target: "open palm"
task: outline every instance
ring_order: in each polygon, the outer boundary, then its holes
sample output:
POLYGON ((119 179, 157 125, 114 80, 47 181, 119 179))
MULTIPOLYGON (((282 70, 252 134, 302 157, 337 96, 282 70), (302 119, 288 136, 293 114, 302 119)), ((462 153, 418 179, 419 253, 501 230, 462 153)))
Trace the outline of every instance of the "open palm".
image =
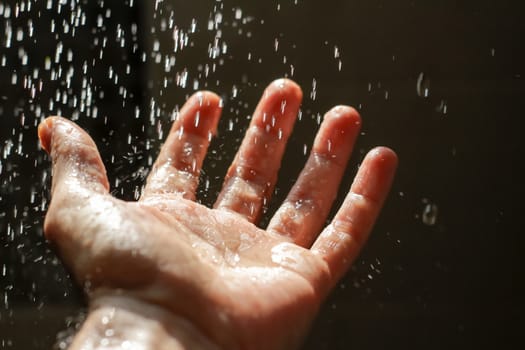
POLYGON ((43 147, 50 152, 54 163, 52 201, 46 218, 45 232, 79 282, 85 285, 91 302, 109 296, 122 296, 158 306, 187 320, 221 348, 290 349, 299 344, 323 299, 348 268, 366 240, 390 186, 396 164, 396 155, 388 148, 376 148, 367 155, 341 208, 327 228, 323 226, 335 196, 360 125, 359 115, 353 108, 343 106, 335 107, 327 113, 314 142, 311 154, 294 187, 265 230, 256 226, 263 207, 273 191, 283 153, 301 102, 302 92, 296 84, 288 80, 278 80, 267 88, 255 112, 244 140, 226 176, 222 190, 212 210, 194 201, 200 169, 220 115, 220 99, 212 92, 199 92, 190 98, 180 112, 149 176, 139 202, 125 202, 110 196, 105 170, 95 145, 89 136, 75 124, 59 117, 48 118, 38 128, 43 147))

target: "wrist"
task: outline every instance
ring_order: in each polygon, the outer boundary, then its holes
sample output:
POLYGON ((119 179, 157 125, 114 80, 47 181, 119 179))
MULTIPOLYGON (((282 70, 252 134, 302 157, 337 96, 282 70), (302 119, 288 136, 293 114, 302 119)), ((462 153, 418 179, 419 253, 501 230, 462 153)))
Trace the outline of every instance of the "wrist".
POLYGON ((212 341, 188 320, 158 306, 132 297, 118 295, 116 296, 100 296, 92 300, 87 318, 70 346, 70 350, 138 349, 143 350, 214 349, 220 349, 212 341))

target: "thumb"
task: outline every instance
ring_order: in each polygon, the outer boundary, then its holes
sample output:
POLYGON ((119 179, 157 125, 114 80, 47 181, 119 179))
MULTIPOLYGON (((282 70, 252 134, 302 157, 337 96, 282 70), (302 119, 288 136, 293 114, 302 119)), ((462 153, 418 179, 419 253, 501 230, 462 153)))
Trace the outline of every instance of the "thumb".
POLYGON ((43 149, 48 152, 52 159, 53 163, 52 196, 58 193, 69 194, 85 190, 103 194, 108 193, 109 187, 106 171, 95 143, 87 133, 74 123, 61 117, 49 117, 42 122, 38 128, 38 135, 43 149))

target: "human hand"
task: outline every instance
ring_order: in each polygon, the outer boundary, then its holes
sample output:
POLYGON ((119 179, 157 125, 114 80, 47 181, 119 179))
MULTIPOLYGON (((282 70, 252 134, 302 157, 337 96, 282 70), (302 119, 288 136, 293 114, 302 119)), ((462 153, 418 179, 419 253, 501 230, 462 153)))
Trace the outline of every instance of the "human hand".
POLYGON ((311 154, 294 187, 265 230, 256 226, 264 204, 272 193, 286 142, 291 132, 302 98, 301 89, 290 80, 278 80, 269 85, 257 107, 243 142, 226 176, 223 187, 213 209, 194 202, 199 173, 211 136, 215 131, 221 111, 220 98, 211 92, 199 92, 191 97, 182 108, 152 169, 141 197, 138 202, 125 202, 111 196, 104 166, 93 140, 74 123, 58 117, 47 118, 39 127, 39 135, 43 148, 49 152, 53 161, 52 199, 45 221, 45 235, 56 247, 61 257, 79 283, 85 286, 91 308, 86 321, 73 342, 71 349, 174 349, 178 348, 289 349, 299 345, 324 298, 348 269, 366 240, 389 189, 397 162, 396 153, 386 148, 377 148, 368 153, 361 165, 346 199, 330 224, 322 230, 361 124, 359 114, 351 107, 335 107, 327 113, 315 139, 311 154))

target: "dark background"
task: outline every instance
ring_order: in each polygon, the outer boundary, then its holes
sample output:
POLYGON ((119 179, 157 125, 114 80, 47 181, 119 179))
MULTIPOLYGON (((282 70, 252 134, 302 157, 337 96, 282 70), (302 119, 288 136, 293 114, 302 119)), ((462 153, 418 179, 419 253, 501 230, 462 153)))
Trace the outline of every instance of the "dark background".
POLYGON ((305 160, 304 145, 309 146, 318 127, 318 117, 335 104, 352 104, 361 111, 364 126, 342 188, 347 189, 364 152, 377 145, 387 145, 399 152, 400 168, 390 196, 363 254, 326 303, 305 344, 304 349, 449 349, 520 348, 519 332, 523 327, 523 233, 521 215, 523 154, 521 137, 525 105, 525 12, 519 1, 398 1, 364 0, 342 1, 181 1, 43 1, 0 1, 0 349, 48 349, 72 332, 81 318, 84 305, 81 294, 42 237, 42 223, 49 196, 50 164, 37 143, 36 126, 48 114, 61 114, 75 120, 93 135, 105 160, 115 196, 133 200, 164 137, 174 112, 195 89, 210 89, 222 95, 225 106, 218 137, 213 141, 203 173, 200 201, 211 204, 264 86, 282 75, 296 80, 305 90, 301 116, 291 137, 268 218, 285 196, 305 160))

